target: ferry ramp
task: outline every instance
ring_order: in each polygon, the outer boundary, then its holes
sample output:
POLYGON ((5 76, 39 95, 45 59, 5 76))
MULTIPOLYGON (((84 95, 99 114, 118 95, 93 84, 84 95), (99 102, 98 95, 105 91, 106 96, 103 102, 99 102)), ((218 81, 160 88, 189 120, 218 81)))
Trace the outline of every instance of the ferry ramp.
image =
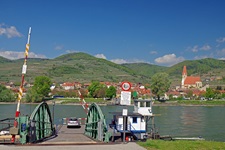
POLYGON ((81 125, 81 127, 79 128, 76 127, 72 128, 67 128, 67 126, 65 125, 63 125, 58 128, 60 128, 57 134, 57 136, 46 140, 46 141, 40 143, 38 144, 49 145, 60 144, 64 145, 69 144, 93 144, 98 142, 90 138, 85 135, 84 136, 85 125, 81 125))

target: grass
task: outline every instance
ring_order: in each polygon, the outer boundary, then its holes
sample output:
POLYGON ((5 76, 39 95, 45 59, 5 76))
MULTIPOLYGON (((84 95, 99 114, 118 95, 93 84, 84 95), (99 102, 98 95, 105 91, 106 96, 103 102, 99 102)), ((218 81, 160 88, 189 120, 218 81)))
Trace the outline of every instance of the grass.
POLYGON ((147 149, 148 150, 224 150, 225 148, 225 142, 206 141, 186 141, 182 140, 172 141, 154 140, 148 140, 145 142, 138 142, 139 145, 147 149))
MULTIPOLYGON (((58 98, 53 100, 57 101, 61 101, 61 104, 76 103, 80 103, 79 99, 75 98, 58 98)), ((103 104, 108 102, 106 101, 105 100, 101 98, 96 98, 98 99, 94 98, 85 98, 85 101, 88 103, 94 103, 103 104)))
POLYGON ((205 101, 199 100, 168 100, 170 101, 163 102, 155 101, 154 104, 158 104, 169 105, 193 105, 208 106, 225 106, 225 100, 205 100, 207 101, 203 100, 205 101))
POLYGON ((225 105, 225 100, 209 100, 205 101, 197 100, 182 100, 178 101, 178 104, 182 104, 193 105, 225 105))

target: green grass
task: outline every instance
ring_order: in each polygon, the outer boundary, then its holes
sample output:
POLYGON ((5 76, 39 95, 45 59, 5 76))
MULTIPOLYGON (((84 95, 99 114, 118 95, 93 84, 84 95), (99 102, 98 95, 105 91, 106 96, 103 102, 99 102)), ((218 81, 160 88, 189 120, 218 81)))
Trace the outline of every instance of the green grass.
POLYGON ((170 101, 163 102, 155 101, 154 104, 158 104, 161 105, 159 104, 168 105, 194 105, 198 106, 196 105, 201 106, 225 106, 225 100, 209 100, 205 101, 199 100, 168 100, 170 101))
MULTIPOLYGON (((57 101, 61 101, 61 104, 74 103, 80 103, 79 99, 73 98, 58 98, 53 100, 57 101)), ((106 103, 109 101, 106 101, 101 98, 96 98, 98 99, 92 98, 85 98, 85 101, 88 103, 98 103, 99 104, 106 103)))
POLYGON ((147 149, 148 150, 224 150, 225 148, 225 142, 206 141, 186 141, 182 140, 172 141, 154 140, 148 140, 145 142, 138 142, 139 145, 147 149))
POLYGON ((225 105, 225 100, 209 100, 205 101, 197 100, 180 100, 176 103, 180 104, 193 105, 225 105))

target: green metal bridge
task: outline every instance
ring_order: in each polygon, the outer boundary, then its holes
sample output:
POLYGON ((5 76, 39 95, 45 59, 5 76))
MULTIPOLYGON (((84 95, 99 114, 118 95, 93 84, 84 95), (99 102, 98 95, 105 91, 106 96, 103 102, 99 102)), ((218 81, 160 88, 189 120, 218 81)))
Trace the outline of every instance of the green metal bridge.
MULTIPOLYGON (((17 128, 13 127, 13 123, 9 121, 7 121, 7 119, 0 120, 0 125, 4 123, 4 126, 0 126, 0 131, 2 131, 6 129, 9 129, 9 134, 12 135, 19 136, 19 143, 23 144, 30 143, 36 143, 48 140, 48 138, 53 138, 57 135, 57 131, 56 127, 53 122, 52 115, 48 105, 46 102, 42 102, 35 108, 30 116, 20 116, 15 118, 14 120, 18 122, 18 124, 17 128)), ((106 123, 105 118, 99 106, 95 103, 91 104, 93 105, 90 105, 86 120, 84 132, 85 135, 96 141, 107 142, 109 142, 109 138, 111 137, 111 133, 109 132, 108 131, 106 123)))

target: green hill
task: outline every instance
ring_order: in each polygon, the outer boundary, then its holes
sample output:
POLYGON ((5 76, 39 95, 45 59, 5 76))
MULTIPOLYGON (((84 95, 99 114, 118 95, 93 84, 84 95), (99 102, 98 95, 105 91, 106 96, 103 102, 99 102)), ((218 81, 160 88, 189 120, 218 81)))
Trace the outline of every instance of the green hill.
POLYGON ((194 74, 201 75, 209 73, 207 72, 212 72, 218 69, 221 69, 222 72, 225 67, 225 62, 223 60, 219 60, 211 58, 204 58, 206 59, 196 60, 187 60, 177 64, 167 69, 166 71, 169 75, 174 76, 180 75, 181 76, 184 64, 185 66, 186 64, 187 68, 188 75, 196 75, 194 74))
POLYGON ((155 73, 162 72, 166 71, 167 67, 160 66, 144 63, 132 63, 128 64, 123 64, 121 65, 129 68, 133 70, 138 73, 147 77, 150 77, 154 75, 155 73))
MULTIPOLYGON (((131 82, 142 83, 150 83, 151 76, 158 72, 164 72, 168 73, 173 81, 178 84, 180 83, 182 70, 184 65, 188 66, 187 67, 188 75, 202 75, 200 76, 206 78, 209 76, 225 76, 225 71, 223 71, 225 67, 225 62, 221 60, 211 59, 213 58, 208 58, 200 60, 194 60, 192 61, 188 60, 177 64, 171 67, 166 67, 160 66, 144 63, 139 63, 125 64, 119 65, 104 59, 97 58, 91 55, 84 53, 72 53, 63 55, 53 59, 40 59, 32 58, 28 59, 27 63, 28 67, 26 77, 25 75, 25 80, 29 82, 33 82, 35 77, 38 76, 45 75, 51 78, 53 82, 59 83, 68 81, 73 82, 75 81, 83 83, 90 82, 93 80, 105 81, 118 82, 122 81, 127 80, 131 82)), ((16 82, 20 85, 21 77, 21 72, 24 59, 12 60, 7 59, 3 57, 0 57, 0 82, 7 82, 11 81, 16 82)))
MULTIPOLYGON (((28 59, 28 67, 27 74, 25 80, 32 82, 36 76, 44 75, 49 76, 52 80, 54 82, 77 81, 82 83, 89 82, 93 80, 106 81, 118 82, 126 80, 133 82, 149 82, 150 80, 149 78, 144 76, 137 73, 131 69, 124 66, 113 63, 104 59, 97 58, 88 54, 84 53, 71 53, 64 55, 60 56, 54 59, 28 59)), ((23 63, 23 59, 15 60, 10 63, 6 63, 5 65, 0 64, 0 69, 3 70, 0 74, 0 81, 6 81, 4 82, 10 81, 19 82, 21 77, 21 70, 23 63)))
POLYGON ((7 63, 12 61, 8 59, 1 56, 0 57, 0 63, 7 63))

